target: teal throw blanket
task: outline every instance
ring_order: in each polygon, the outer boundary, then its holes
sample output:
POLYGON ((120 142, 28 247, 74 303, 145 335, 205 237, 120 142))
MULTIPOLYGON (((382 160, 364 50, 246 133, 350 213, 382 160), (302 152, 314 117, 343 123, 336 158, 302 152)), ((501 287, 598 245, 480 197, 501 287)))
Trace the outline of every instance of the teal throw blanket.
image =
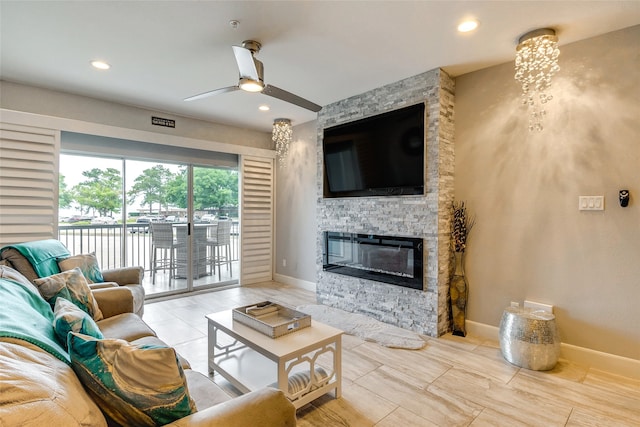
POLYGON ((1 249, 9 248, 13 248, 17 250, 28 259, 39 277, 46 277, 54 274, 61 273, 57 263, 58 259, 67 258, 70 254, 66 247, 59 241, 55 239, 49 239, 47 240, 33 241, 6 246, 1 249))
POLYGON ((66 363, 70 364, 70 359, 68 354, 56 340, 53 324, 54 315, 50 305, 33 289, 12 280, 0 278, 0 300, 2 304, 0 311, 0 338, 5 337, 23 340, 38 346, 66 363))

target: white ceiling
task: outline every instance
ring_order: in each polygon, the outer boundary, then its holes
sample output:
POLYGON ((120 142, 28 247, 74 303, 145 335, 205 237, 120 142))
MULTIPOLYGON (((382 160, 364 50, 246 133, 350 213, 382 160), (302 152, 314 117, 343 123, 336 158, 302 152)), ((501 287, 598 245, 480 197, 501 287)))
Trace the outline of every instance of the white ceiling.
POLYGON ((256 57, 264 63, 266 83, 289 91, 318 104, 324 105, 439 67, 454 76, 513 60, 518 37, 531 29, 551 27, 557 30, 561 45, 631 26, 640 24, 640 1, 243 1, 0 1, 0 76, 4 80, 34 85, 201 119, 269 131, 275 117, 291 118, 294 125, 315 119, 317 114, 261 94, 251 94, 239 91, 185 103, 183 98, 206 91, 237 84, 238 74, 231 46, 248 39, 258 40, 264 46, 256 57), (465 17, 476 17, 481 26, 471 34, 457 34, 456 25, 465 17), (97 71, 88 64, 94 59, 102 59, 113 65, 109 71, 97 71), (257 111, 260 104, 270 105, 270 112, 257 111), (229 20, 241 21, 237 30, 230 27, 229 20))

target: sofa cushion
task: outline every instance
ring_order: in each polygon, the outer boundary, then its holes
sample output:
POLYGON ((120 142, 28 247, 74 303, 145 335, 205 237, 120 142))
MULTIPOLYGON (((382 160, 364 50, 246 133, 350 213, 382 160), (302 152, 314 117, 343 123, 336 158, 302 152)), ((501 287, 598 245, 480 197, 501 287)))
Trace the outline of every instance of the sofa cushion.
POLYGON ((95 397, 96 402, 111 419, 122 425, 156 426, 166 424, 189 415, 195 411, 195 405, 190 397, 184 373, 178 362, 175 350, 169 347, 143 346, 132 345, 123 340, 113 339, 99 339, 76 333, 69 333, 69 351, 73 367, 84 386, 90 390, 95 397))
POLYGON ((197 410, 201 411, 207 408, 232 399, 231 397, 221 388, 206 376, 199 372, 188 369, 184 371, 191 397, 195 403, 197 410))
POLYGON ((287 399, 282 391, 267 387, 254 391, 205 409, 201 409, 191 416, 183 418, 172 423, 170 427, 219 426, 232 427, 261 426, 296 427, 296 410, 294 405, 287 399))
MULTIPOLYGON (((139 346, 166 346, 168 345, 159 338, 155 336, 146 336, 129 342, 132 344, 139 346)), ((191 369, 190 363, 176 351, 177 356, 180 364, 183 370, 191 369)))
POLYGON ((95 253, 91 253, 89 254, 81 254, 58 260, 58 265, 61 271, 71 270, 75 268, 80 268, 84 276, 89 284, 105 282, 99 266, 95 253))
POLYGON ((53 324, 56 335, 60 343, 67 349, 67 337, 69 332, 77 332, 97 338, 101 339, 103 336, 98 326, 89 314, 79 308, 74 304, 64 298, 57 298, 55 303, 53 324))
POLYGON ((122 339, 130 342, 146 336, 156 336, 155 332, 137 315, 133 313, 123 313, 98 321, 97 323, 104 337, 107 338, 122 339))
POLYGON ((74 268, 73 270, 67 271, 42 278, 33 280, 44 299, 48 301, 53 307, 57 298, 62 297, 70 301, 91 315, 94 320, 101 320, 103 316, 92 293, 84 276, 79 268, 74 268))
POLYGON ((106 427, 107 423, 101 411, 84 390, 82 385, 70 366, 35 346, 23 341, 4 339, 0 342, 0 419, 0 425, 30 427, 53 426, 87 426, 106 427))

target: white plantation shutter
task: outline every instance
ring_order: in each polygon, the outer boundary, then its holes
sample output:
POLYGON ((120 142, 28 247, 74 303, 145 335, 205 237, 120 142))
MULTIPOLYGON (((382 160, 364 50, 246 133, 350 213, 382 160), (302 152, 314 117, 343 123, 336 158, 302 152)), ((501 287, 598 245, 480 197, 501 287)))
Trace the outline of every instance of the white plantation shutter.
POLYGON ((264 281, 270 281, 273 277, 273 266, 274 182, 274 159, 249 157, 243 156, 241 160, 241 186, 242 190, 241 201, 241 252, 240 256, 241 274, 240 283, 244 285, 264 281))
POLYGON ((8 244, 57 237, 58 159, 60 133, 54 130, 4 123, 0 123, 0 247, 8 244))

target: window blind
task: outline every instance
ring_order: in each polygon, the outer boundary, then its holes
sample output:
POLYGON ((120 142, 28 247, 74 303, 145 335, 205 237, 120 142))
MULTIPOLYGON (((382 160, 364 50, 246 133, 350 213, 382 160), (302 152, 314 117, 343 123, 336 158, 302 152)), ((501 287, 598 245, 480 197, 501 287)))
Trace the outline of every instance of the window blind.
POLYGON ((8 244, 57 237, 58 158, 60 135, 59 131, 4 123, 0 123, 0 247, 8 244))
POLYGON ((164 161, 174 163, 179 163, 210 166, 236 169, 238 165, 238 155, 184 147, 148 143, 143 142, 63 131, 61 137, 61 145, 63 151, 70 154, 101 155, 117 158, 126 158, 132 160, 164 161))
POLYGON ((243 156, 241 160, 242 179, 241 184, 241 242, 241 285, 273 280, 273 258, 274 190, 274 163, 273 159, 247 157, 243 156))

